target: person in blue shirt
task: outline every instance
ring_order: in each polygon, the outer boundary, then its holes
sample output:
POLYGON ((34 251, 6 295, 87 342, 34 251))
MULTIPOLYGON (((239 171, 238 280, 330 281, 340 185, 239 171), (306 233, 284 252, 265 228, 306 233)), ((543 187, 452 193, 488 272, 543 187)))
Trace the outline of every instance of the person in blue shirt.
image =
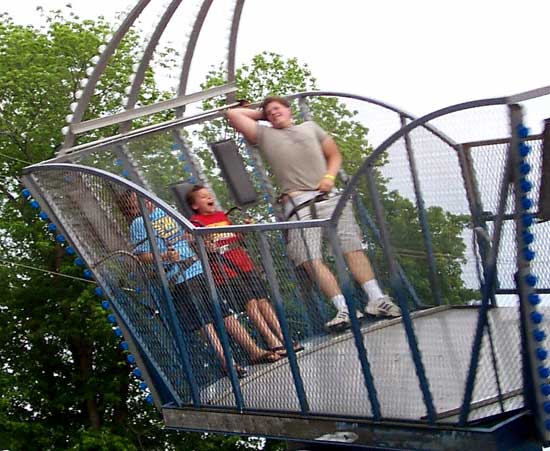
MULTIPOLYGON (((184 230, 163 210, 154 206, 150 201, 145 201, 152 227, 156 236, 156 241, 169 283, 179 321, 186 330, 199 330, 203 336, 213 347, 221 363, 223 370, 227 375, 227 368, 220 339, 213 323, 214 307, 209 295, 207 282, 201 263, 186 238, 184 230)), ((130 220, 130 241, 133 245, 133 251, 143 263, 152 264, 154 259, 147 233, 145 222, 140 213, 136 192, 128 191, 119 196, 119 205, 124 215, 130 220)), ((222 301, 220 303, 227 333, 248 353, 251 363, 269 363, 280 359, 276 354, 259 347, 234 315, 226 302, 222 301)), ((236 364, 237 376, 246 377, 246 370, 236 364)))

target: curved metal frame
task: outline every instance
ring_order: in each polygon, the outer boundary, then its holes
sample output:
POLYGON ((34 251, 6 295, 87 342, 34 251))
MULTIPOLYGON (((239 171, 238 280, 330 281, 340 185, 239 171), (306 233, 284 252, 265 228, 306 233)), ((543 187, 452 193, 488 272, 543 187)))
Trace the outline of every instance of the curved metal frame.
POLYGON ((140 0, 138 4, 132 9, 107 46, 100 56, 98 63, 94 66, 94 70, 88 79, 88 81, 83 90, 82 96, 79 101, 69 126, 69 130, 62 145, 62 149, 66 149, 72 146, 76 137, 71 131, 71 125, 81 122, 92 96, 98 81, 101 75, 104 71, 110 58, 113 54, 131 26, 137 19, 144 9, 149 4, 150 0, 140 0))
MULTIPOLYGON (((230 83, 235 81, 235 68, 236 46, 241 16, 244 4, 244 0, 237 0, 235 7, 231 25, 231 30, 229 40, 227 60, 227 82, 230 83)), ((226 98, 228 105, 236 101, 234 93, 229 93, 226 98)))
MULTIPOLYGON (((133 109, 137 101, 139 90, 144 80, 145 74, 160 39, 173 15, 183 0, 172 0, 157 25, 147 45, 140 62, 130 89, 130 92, 127 97, 128 102, 125 109, 128 110, 133 109)), ((128 132, 131 126, 131 121, 129 121, 120 125, 119 130, 121 133, 128 132)))
POLYGON ((204 0, 199 11, 187 44, 187 48, 183 59, 182 68, 177 94, 180 95, 184 95, 186 91, 187 87, 188 78, 193 57, 199 35, 207 15, 212 4, 213 0, 204 0))

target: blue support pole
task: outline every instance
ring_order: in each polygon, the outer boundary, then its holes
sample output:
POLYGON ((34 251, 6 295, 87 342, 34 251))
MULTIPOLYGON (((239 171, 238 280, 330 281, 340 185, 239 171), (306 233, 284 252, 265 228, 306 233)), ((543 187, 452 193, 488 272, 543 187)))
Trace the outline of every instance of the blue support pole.
POLYGON ((181 357, 185 375, 189 386, 192 400, 194 407, 199 407, 201 403, 197 383, 192 368, 191 362, 187 351, 188 345, 180 326, 176 320, 177 317, 169 284, 157 243, 157 237, 150 219, 148 210, 144 200, 138 195, 139 205, 146 229, 147 234, 150 244, 150 250, 153 255, 156 268, 161 280, 161 289, 166 300, 170 315, 170 325, 175 336, 178 349, 181 357))
POLYGON ((381 409, 372 373, 368 359, 359 322, 356 315, 357 306, 353 297, 353 289, 352 282, 347 272, 344 258, 336 232, 336 223, 329 223, 327 230, 330 244, 334 253, 337 273, 340 280, 343 293, 349 313, 351 322, 351 328, 363 375, 363 380, 369 396, 373 418, 377 420, 381 418, 381 409))
MULTIPOLYGON (((427 254, 428 265, 431 290, 437 305, 442 305, 442 298, 435 260, 432 240, 424 201, 420 184, 416 162, 409 132, 404 135, 405 144, 414 190, 417 206, 419 220, 421 227, 423 239, 427 254)), ((406 126, 406 119, 402 114, 400 117, 402 127, 406 126)))
POLYGON ((274 269, 273 259, 272 258, 269 245, 264 233, 260 231, 259 235, 260 253, 262 258, 264 270, 265 270, 273 298, 276 312, 283 335, 285 348, 286 349, 290 367, 301 411, 304 415, 309 412, 309 407, 305 391, 303 382, 297 360, 284 310, 283 301, 274 269))
POLYGON ((244 408, 244 401, 233 359, 227 331, 225 327, 218 293, 215 287, 215 283, 210 264, 207 255, 206 248, 203 237, 200 235, 196 237, 196 242, 198 246, 198 252, 203 268, 204 273, 207 279, 208 289, 214 309, 214 321, 216 329, 219 335, 222 346, 224 357, 226 361, 226 367, 228 371, 237 408, 242 412, 244 408))
POLYGON ((385 220, 383 208, 381 203, 376 185, 375 178, 372 173, 372 167, 369 166, 366 170, 365 174, 370 195, 374 210, 380 229, 382 249, 387 262, 391 279, 391 284, 394 290, 402 312, 402 319, 409 347, 427 411, 427 417, 430 422, 435 422, 436 418, 436 411, 425 370, 420 353, 409 310, 400 276, 399 275, 397 262, 394 254, 385 220))

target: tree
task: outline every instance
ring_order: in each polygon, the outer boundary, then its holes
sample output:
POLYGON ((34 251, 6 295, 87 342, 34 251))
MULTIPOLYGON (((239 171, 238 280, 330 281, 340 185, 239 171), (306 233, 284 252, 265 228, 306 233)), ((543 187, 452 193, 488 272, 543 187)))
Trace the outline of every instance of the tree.
MULTIPOLYGON (((40 28, 15 24, 7 15, 0 15, 0 279, 3 294, 0 304, 0 447, 11 450, 36 449, 120 450, 173 448, 194 450, 213 449, 233 450, 248 449, 257 442, 241 440, 237 437, 209 436, 206 441, 204 434, 172 434, 164 431, 157 411, 144 401, 144 396, 131 376, 124 352, 119 348, 98 299, 93 293, 94 284, 82 277, 82 269, 73 265, 74 257, 67 256, 63 248, 53 240, 46 223, 37 219, 38 211, 31 208, 22 196, 18 177, 23 167, 52 157, 63 140, 61 129, 89 63, 108 34, 114 33, 111 25, 101 17, 95 21, 81 20, 70 11, 42 13, 47 25, 40 28)), ((138 60, 142 43, 137 33, 130 33, 116 52, 96 91, 86 117, 118 112, 131 68, 138 60)), ((149 70, 140 94, 140 103, 156 102, 172 94, 159 91, 155 84, 153 70, 149 70)), ((90 134, 85 139, 95 139, 100 135, 90 134)))

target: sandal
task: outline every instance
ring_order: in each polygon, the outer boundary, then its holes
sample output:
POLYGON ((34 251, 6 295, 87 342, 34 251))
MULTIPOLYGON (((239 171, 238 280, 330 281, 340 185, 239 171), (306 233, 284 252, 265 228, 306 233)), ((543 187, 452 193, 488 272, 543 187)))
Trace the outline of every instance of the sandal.
MULTIPOLYGON (((237 364, 234 365, 238 379, 242 379, 248 376, 248 373, 246 369, 237 364)), ((222 369, 222 370, 225 375, 225 376, 229 377, 229 372, 227 368, 223 364, 222 369)))
MULTIPOLYGON (((275 353, 279 355, 281 357, 287 357, 287 351, 285 347, 286 346, 279 346, 271 348, 270 347, 270 351, 275 353)), ((293 349, 295 353, 298 353, 304 350, 304 346, 298 342, 294 342, 293 345, 293 349)))
POLYGON ((287 357, 287 352, 285 347, 283 346, 278 346, 270 348, 270 351, 278 355, 283 358, 286 357, 287 357))
POLYGON ((277 361, 281 359, 281 356, 274 352, 267 350, 255 358, 252 358, 251 361, 252 364, 271 363, 277 362, 277 361))

